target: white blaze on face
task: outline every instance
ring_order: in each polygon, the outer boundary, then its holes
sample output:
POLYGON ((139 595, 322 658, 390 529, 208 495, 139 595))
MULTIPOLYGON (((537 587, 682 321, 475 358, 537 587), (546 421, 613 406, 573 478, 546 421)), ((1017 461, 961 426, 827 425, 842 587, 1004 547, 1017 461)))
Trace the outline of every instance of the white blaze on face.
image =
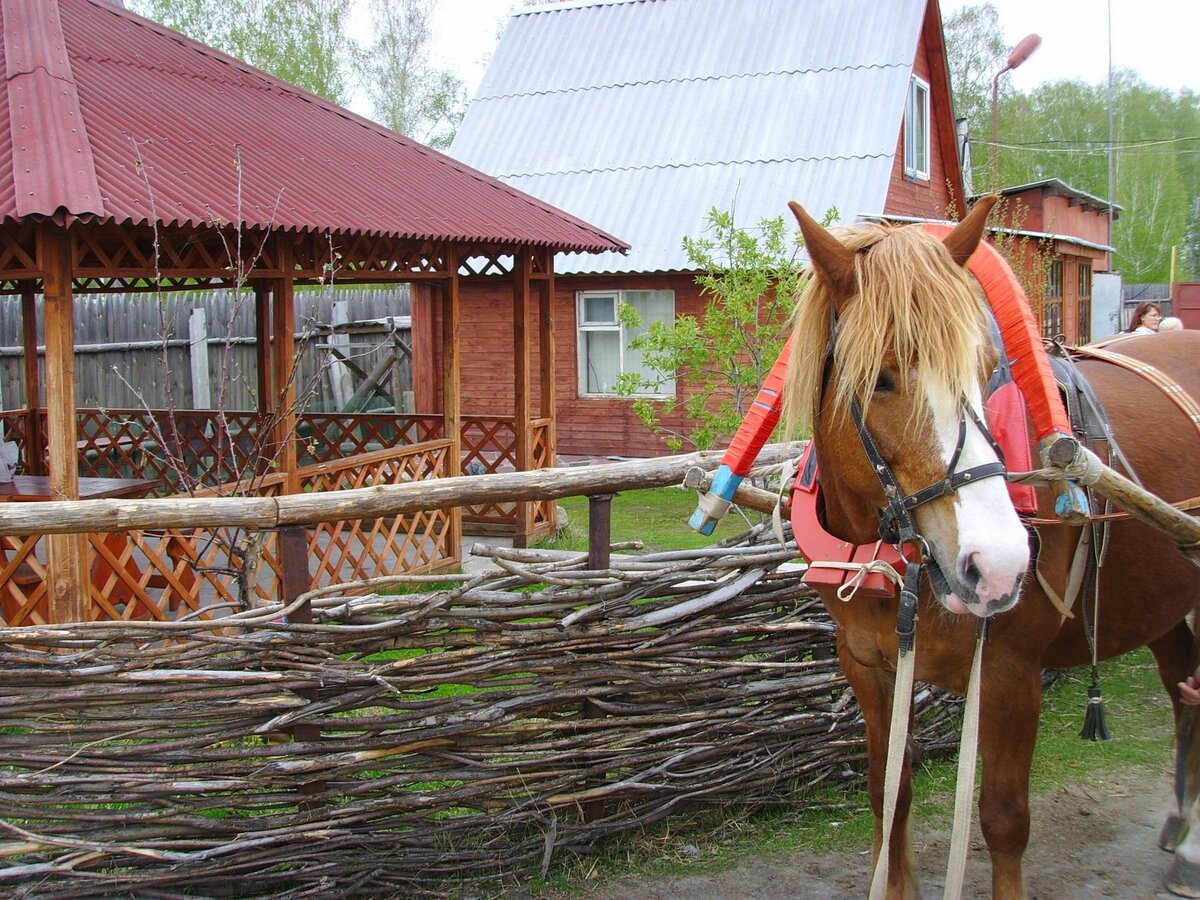
MULTIPOLYGON (((988 616, 1014 605, 1029 561, 1028 535, 1013 506, 1004 477, 996 476, 961 485, 951 498, 955 514, 954 534, 946 534, 943 527, 937 536, 927 535, 936 559, 951 588, 951 595, 940 599, 953 612, 988 616)), ((928 399, 944 466, 948 467, 958 442, 962 412, 957 402, 948 395, 936 396, 929 394, 928 399)), ((998 460, 996 452, 977 426, 968 419, 963 448, 955 469, 961 471, 998 460)), ((977 387, 968 400, 981 422, 985 420, 980 392, 977 387)))

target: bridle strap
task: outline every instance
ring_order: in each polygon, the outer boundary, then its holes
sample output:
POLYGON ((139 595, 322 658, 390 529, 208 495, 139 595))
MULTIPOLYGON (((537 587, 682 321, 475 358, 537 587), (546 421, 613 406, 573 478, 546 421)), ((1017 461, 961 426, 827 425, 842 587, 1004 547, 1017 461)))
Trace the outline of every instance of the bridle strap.
POLYGON ((1006 475, 1002 451, 989 431, 969 403, 962 402, 958 438, 944 478, 906 496, 890 467, 878 449, 866 425, 860 402, 855 397, 851 402, 852 417, 865 454, 883 489, 887 505, 880 513, 880 535, 886 541, 895 543, 920 540, 911 511, 922 505, 940 497, 951 495, 963 486, 991 477, 1006 475), (965 445, 968 420, 972 422, 997 454, 998 460, 956 471, 965 445))

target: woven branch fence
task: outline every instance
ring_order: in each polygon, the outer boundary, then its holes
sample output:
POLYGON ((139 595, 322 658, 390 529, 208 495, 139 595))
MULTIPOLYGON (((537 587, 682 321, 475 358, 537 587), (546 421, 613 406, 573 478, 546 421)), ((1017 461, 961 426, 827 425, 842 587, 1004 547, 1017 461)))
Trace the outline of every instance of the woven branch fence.
MULTIPOLYGON (((560 855, 592 850, 602 841, 703 804, 760 804, 787 800, 806 786, 859 779, 865 752, 863 725, 835 658, 833 625, 795 571, 779 567, 795 550, 761 542, 752 531, 736 546, 672 553, 614 555, 607 570, 588 571, 585 554, 490 549, 490 572, 421 593, 307 596, 312 623, 277 605, 204 623, 97 623, 0 630, 0 894, 27 897, 231 895, 295 897, 471 895, 498 893, 551 868, 560 855)), ((916 738, 926 750, 947 750, 956 740, 958 704, 927 689, 917 696, 916 738)))

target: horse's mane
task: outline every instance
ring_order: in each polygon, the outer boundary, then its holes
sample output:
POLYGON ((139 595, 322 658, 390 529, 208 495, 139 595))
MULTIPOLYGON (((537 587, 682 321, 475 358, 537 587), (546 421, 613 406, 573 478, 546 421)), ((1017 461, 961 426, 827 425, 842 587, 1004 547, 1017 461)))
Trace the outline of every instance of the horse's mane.
MULTIPOLYGON (((911 365, 919 361, 917 388, 956 401, 977 384, 988 342, 981 305, 965 269, 955 264, 938 239, 916 226, 901 226, 870 223, 837 232, 840 240, 855 253, 855 271, 859 293, 840 307, 833 365, 838 377, 832 380, 835 410, 846 413, 852 398, 857 396, 866 410, 886 354, 891 351, 899 362, 900 387, 907 387, 911 365)), ((794 317, 793 347, 784 394, 784 419, 791 432, 811 427, 821 386, 830 324, 830 292, 823 278, 812 277, 798 299, 794 317)))

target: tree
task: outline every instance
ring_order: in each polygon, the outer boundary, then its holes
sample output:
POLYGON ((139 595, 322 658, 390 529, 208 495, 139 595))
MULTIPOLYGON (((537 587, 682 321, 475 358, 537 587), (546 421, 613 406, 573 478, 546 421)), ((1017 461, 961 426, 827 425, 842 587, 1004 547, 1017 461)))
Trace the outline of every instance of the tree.
POLYGON ((351 89, 348 73, 356 68, 361 51, 345 29, 352 0, 224 0, 218 3, 211 0, 133 0, 130 5, 136 12, 275 75, 288 82, 340 105, 346 105, 350 101, 351 89))
MULTIPOLYGON (((992 78, 1005 64, 1009 49, 1004 40, 996 7, 991 2, 963 7, 944 21, 945 43, 956 117, 968 119, 970 135, 990 135, 992 78)), ((988 171, 989 159, 976 158, 973 153, 973 171, 988 171)))
POLYGON ((428 53, 434 0, 371 0, 371 41, 366 50, 350 36, 347 26, 354 0, 130 0, 135 11, 339 105, 348 105, 356 88, 362 88, 373 104, 372 117, 387 127, 435 147, 448 146, 468 104, 465 89, 454 73, 430 66, 428 53))
MULTIPOLYGON (((686 443, 702 451, 734 433, 778 356, 784 342, 794 299, 805 279, 796 255, 800 244, 782 218, 763 219, 754 231, 736 227, 733 213, 712 208, 704 237, 684 237, 684 246, 691 263, 701 272, 695 279, 708 299, 702 318, 682 314, 672 323, 654 322, 629 345, 642 353, 642 371, 619 376, 617 392, 625 396, 656 392, 677 377, 686 384, 686 394, 662 400, 639 397, 633 406, 641 421, 676 451, 686 443), (664 427, 663 420, 681 405, 691 425, 686 433, 664 427)), ((632 308, 625 306, 621 312, 623 324, 634 329, 640 325, 632 308)))
POLYGON ((365 69, 369 76, 365 84, 374 106, 377 121, 396 131, 438 148, 448 147, 465 112, 468 99, 461 80, 450 71, 436 69, 430 65, 428 50, 431 34, 429 22, 433 9, 433 0, 372 0, 374 37, 365 69))

